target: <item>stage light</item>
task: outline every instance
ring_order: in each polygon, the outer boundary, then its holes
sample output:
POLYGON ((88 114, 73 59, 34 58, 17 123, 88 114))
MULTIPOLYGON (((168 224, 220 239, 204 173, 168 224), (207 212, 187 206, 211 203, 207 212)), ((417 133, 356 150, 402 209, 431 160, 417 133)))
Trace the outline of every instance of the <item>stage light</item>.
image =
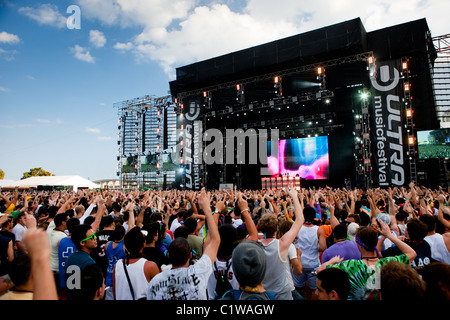
POLYGON ((280 77, 279 76, 275 76, 274 79, 274 83, 277 84, 279 83, 280 79, 280 77))
POLYGON ((407 69, 408 67, 408 63, 407 62, 403 62, 402 65, 402 69, 407 69))
POLYGON ((374 63, 374 57, 372 56, 371 55, 368 59, 368 63, 370 64, 374 63))
POLYGON ((207 96, 207 91, 203 91, 203 97, 206 98, 207 96))
POLYGON ((237 84, 236 86, 236 90, 239 91, 241 90, 241 88, 240 84, 237 84))
POLYGON ((323 72, 324 71, 322 67, 318 67, 317 70, 317 74, 321 75, 323 72))
POLYGON ((405 83, 404 86, 404 90, 405 92, 409 92, 410 90, 410 84, 409 83, 405 83))
POLYGON ((364 101, 365 100, 368 98, 369 94, 367 92, 363 92, 361 95, 361 97, 364 101))
POLYGON ((414 143, 414 137, 409 137, 408 139, 408 143, 411 145, 415 144, 414 143))
POLYGON ((412 110, 411 109, 407 109, 406 111, 406 115, 408 118, 412 117, 412 110))

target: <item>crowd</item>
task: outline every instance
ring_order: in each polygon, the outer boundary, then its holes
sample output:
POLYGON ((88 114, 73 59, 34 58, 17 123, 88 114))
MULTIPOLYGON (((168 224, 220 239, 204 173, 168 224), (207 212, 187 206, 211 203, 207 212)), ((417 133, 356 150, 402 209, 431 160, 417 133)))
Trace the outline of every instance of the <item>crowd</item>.
POLYGON ((24 300, 28 299, 61 300, 345 300, 371 300, 420 299, 437 301, 450 299, 450 201, 447 189, 432 190, 412 184, 407 187, 382 189, 301 188, 297 190, 291 186, 282 190, 215 190, 211 191, 165 190, 131 191, 108 190, 22 191, 0 191, 0 300, 24 300))

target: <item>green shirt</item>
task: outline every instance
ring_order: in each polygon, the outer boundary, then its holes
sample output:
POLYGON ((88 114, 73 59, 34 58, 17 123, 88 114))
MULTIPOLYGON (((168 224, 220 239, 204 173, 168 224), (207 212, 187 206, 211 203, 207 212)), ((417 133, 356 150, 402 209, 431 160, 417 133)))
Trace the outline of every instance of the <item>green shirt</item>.
POLYGON ((327 268, 334 267, 347 272, 350 283, 350 291, 348 300, 379 300, 380 298, 379 294, 380 286, 380 273, 382 266, 389 262, 394 261, 402 263, 409 263, 409 258, 403 254, 401 255, 379 259, 375 266, 370 267, 361 260, 349 260, 343 261, 337 264, 327 266, 327 268))

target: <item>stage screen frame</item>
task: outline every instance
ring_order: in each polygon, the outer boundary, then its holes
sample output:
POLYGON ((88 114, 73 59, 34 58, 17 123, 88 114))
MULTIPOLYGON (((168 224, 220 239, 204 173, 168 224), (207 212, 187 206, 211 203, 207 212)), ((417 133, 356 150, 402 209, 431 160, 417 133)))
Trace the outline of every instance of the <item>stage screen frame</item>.
POLYGON ((315 137, 279 140, 278 155, 277 157, 271 155, 271 141, 268 141, 267 164, 273 178, 280 175, 291 177, 299 176, 304 179, 311 180, 322 180, 329 179, 330 175, 329 168, 329 155, 328 136, 319 136, 315 137))

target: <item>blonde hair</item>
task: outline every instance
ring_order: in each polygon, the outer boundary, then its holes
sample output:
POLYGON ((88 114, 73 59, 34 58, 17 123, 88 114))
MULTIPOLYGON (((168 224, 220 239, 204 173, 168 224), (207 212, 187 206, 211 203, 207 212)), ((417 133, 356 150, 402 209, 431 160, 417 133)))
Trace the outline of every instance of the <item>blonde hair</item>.
POLYGON ((269 237, 275 236, 278 228, 278 220, 276 216, 274 214, 270 213, 266 213, 262 215, 263 216, 259 219, 258 226, 258 230, 262 233, 267 237, 271 236, 269 237))

